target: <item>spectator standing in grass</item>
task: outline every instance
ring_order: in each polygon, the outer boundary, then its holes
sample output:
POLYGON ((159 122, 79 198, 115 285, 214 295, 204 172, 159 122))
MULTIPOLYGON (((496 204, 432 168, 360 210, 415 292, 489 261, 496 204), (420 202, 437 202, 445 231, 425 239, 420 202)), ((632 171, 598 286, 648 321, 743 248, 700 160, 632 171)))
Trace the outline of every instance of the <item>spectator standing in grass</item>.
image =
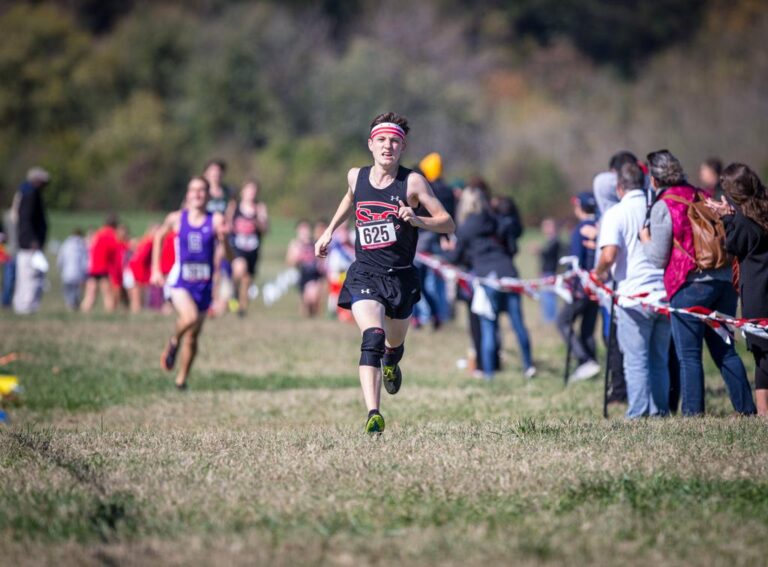
MULTIPOLYGON (((719 201, 710 201, 710 207, 720 214, 726 230, 726 250, 738 259, 740 269, 740 292, 742 303, 742 316, 746 318, 768 319, 768 191, 755 172, 744 164, 734 163, 724 169, 721 180, 725 196, 719 201)), ((747 344, 755 359, 755 383, 757 410, 761 416, 768 416, 768 339, 748 333, 747 344)))
MULTIPOLYGON (((688 202, 692 202, 700 191, 688 183, 681 164, 668 150, 659 150, 648 155, 649 170, 656 197, 650 213, 650 226, 642 230, 640 237, 649 261, 655 266, 664 269, 664 284, 671 306, 675 308, 703 307, 735 317, 738 296, 732 285, 732 275, 730 262, 719 268, 703 269, 698 267, 693 240, 693 229, 688 214, 688 202)), ((734 409, 745 416, 756 412, 744 366, 732 343, 728 343, 704 322, 687 314, 671 313, 672 334, 680 366, 682 413, 687 416, 702 415, 705 411, 702 347, 705 341, 725 383, 734 409)))
MULTIPOLYGON (((447 259, 449 263, 467 265, 473 274, 482 278, 515 278, 519 276, 513 259, 517 251, 517 230, 511 223, 493 213, 483 192, 479 188, 471 187, 465 190, 460 201, 455 241, 443 243, 443 248, 448 252, 447 259)), ((497 353, 500 347, 498 328, 498 320, 501 314, 506 312, 509 316, 512 329, 517 337, 522 360, 522 370, 526 378, 532 378, 537 374, 531 355, 530 338, 523 319, 520 293, 501 290, 485 282, 474 293, 483 293, 487 296, 489 311, 480 315, 481 342, 481 359, 484 377, 489 380, 493 378, 497 353)))
MULTIPOLYGON (((544 245, 539 250, 540 263, 541 267, 540 272, 541 277, 547 277, 554 276, 557 272, 559 259, 561 255, 561 244, 556 221, 551 218, 545 218, 541 224, 541 231, 546 240, 544 245)), ((543 291, 540 295, 540 300, 542 316, 543 320, 548 323, 554 323, 557 318, 557 294, 553 291, 543 291)))
MULTIPOLYGON (((600 257, 596 270, 597 276, 604 281, 611 278, 618 283, 617 293, 626 296, 642 293, 664 292, 663 270, 652 265, 646 257, 639 239, 639 232, 643 225, 647 210, 644 186, 644 173, 637 163, 625 163, 617 173, 617 192, 620 202, 609 209, 601 219, 599 242, 600 257)), ((668 361, 670 334, 670 323, 666 315, 649 311, 633 304, 631 300, 622 299, 616 312, 618 341, 623 352, 623 365, 629 404, 625 417, 665 416, 668 412, 669 382, 668 361)))
POLYGON ((78 310, 81 299, 82 287, 87 277, 88 263, 88 252, 81 228, 77 228, 64 241, 57 252, 57 264, 60 274, 64 299, 67 308, 73 311, 78 310))
MULTIPOLYGON (((569 383, 594 378, 600 371, 600 366, 596 360, 596 347, 594 333, 599 309, 598 304, 590 299, 576 276, 571 281, 573 299, 572 303, 564 305, 558 317, 558 328, 566 344, 570 341, 571 350, 578 362, 578 366, 568 379, 569 383), (580 328, 578 332, 571 328, 580 320, 580 328)), ((578 259, 578 266, 586 270, 593 270, 595 263, 596 233, 596 218, 597 204, 592 192, 583 192, 573 199, 574 213, 578 222, 571 235, 570 254, 578 259)))
POLYGON ((16 276, 13 299, 13 310, 19 314, 29 314, 38 311, 43 294, 44 274, 35 260, 36 256, 40 257, 44 249, 48 231, 48 227, 42 193, 43 189, 50 181, 50 174, 42 168, 34 167, 28 171, 26 180, 19 189, 18 207, 16 276))
POLYGON ((117 233, 118 220, 116 215, 111 214, 106 217, 105 224, 91 236, 89 250, 89 261, 88 276, 85 287, 85 294, 81 306, 82 312, 89 312, 94 306, 98 293, 101 293, 105 312, 113 312, 116 306, 117 294, 112 285, 111 276, 115 271, 117 265, 120 246, 117 233))

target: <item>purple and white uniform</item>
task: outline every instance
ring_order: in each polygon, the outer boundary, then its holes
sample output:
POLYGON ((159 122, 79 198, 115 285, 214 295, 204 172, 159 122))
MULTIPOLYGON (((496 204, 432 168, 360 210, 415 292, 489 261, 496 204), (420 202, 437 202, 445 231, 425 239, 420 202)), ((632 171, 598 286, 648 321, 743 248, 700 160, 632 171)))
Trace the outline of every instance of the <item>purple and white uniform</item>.
POLYGON ((207 311, 212 301, 212 281, 216 236, 213 226, 213 215, 208 213, 203 224, 197 227, 190 225, 188 218, 188 213, 185 209, 181 214, 180 227, 175 241, 176 259, 168 278, 168 283, 171 288, 179 288, 187 290, 201 312, 207 311))

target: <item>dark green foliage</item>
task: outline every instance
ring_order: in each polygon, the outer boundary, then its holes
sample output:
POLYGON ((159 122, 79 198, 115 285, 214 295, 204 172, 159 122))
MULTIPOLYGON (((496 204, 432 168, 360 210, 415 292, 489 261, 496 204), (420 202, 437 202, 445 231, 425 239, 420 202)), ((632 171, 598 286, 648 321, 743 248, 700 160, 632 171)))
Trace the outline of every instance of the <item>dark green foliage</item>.
POLYGON ((516 0, 502 2, 510 18, 512 27, 517 34, 531 36, 545 43, 560 35, 564 35, 572 40, 577 47, 595 61, 614 65, 624 74, 632 74, 638 64, 659 50, 690 37, 698 27, 708 0, 633 0, 618 2, 610 0, 584 0, 577 2, 564 2, 556 0, 516 0))
MULTIPOLYGON (((539 69, 536 57, 558 41, 570 41, 586 60, 609 65, 628 77, 657 52, 693 38, 713 3, 706 0, 558 2, 551 0, 468 2, 461 0, 437 0, 427 3, 394 2, 384 5, 363 0, 260 2, 212 0, 51 1, 16 3, 0 11, 0 205, 4 207, 28 167, 37 162, 51 169, 54 179, 45 199, 55 208, 167 208, 178 204, 186 179, 212 156, 225 156, 230 163, 229 184, 237 184, 248 174, 263 179, 266 200, 289 214, 330 214, 345 186, 345 169, 368 159, 365 143, 367 123, 378 112, 394 109, 410 117, 414 126, 405 163, 412 166, 427 152, 439 150, 451 174, 487 173, 502 192, 512 192, 530 222, 551 211, 550 204, 585 181, 586 163, 564 173, 568 155, 544 156, 550 146, 538 125, 517 136, 517 127, 532 101, 545 118, 548 91, 560 101, 595 99, 603 94, 600 87, 581 93, 593 71, 563 62, 539 69), (495 143, 499 134, 516 147, 495 143), (527 90, 541 81, 542 93, 527 90), (509 120, 510 108, 519 116, 509 120)), ((600 164, 611 151, 597 146, 586 150, 588 159, 600 152, 600 164)), ((575 123, 566 134, 581 136, 585 127, 575 123)), ((577 114, 572 107, 564 107, 564 116, 577 114)))

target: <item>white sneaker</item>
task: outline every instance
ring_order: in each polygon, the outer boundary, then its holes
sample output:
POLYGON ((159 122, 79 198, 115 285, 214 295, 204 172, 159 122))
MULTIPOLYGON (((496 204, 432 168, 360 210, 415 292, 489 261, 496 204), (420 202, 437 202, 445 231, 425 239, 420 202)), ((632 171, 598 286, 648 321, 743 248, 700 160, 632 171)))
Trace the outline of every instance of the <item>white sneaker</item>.
POLYGON ((527 379, 531 379, 535 377, 537 373, 537 370, 535 366, 529 366, 524 372, 524 377, 527 379))
POLYGON ((595 360, 588 360, 588 361, 578 366, 573 373, 569 376, 568 381, 569 383, 587 380, 593 378, 599 374, 601 369, 600 365, 595 360))

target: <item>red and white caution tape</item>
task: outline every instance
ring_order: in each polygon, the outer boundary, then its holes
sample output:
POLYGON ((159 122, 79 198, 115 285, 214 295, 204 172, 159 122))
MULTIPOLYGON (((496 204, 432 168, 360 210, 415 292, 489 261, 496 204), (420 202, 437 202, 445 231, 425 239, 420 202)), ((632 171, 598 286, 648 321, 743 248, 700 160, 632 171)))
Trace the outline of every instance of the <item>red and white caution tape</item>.
POLYGON ((501 291, 525 294, 535 299, 539 299, 539 294, 544 291, 552 291, 558 294, 568 303, 572 302, 572 296, 567 281, 578 274, 571 270, 563 274, 533 279, 525 279, 506 277, 501 278, 487 277, 477 277, 441 260, 432 254, 419 252, 415 255, 417 261, 438 272, 448 280, 467 285, 484 285, 501 291))
POLYGON ((671 306, 666 300, 666 292, 648 292, 628 295, 616 293, 590 272, 579 267, 576 257, 566 257, 561 259, 559 263, 571 266, 564 274, 542 278, 525 280, 516 278, 479 278, 442 261, 430 254, 418 253, 417 260, 440 273, 447 279, 470 285, 481 284, 504 291, 522 293, 536 299, 541 291, 553 291, 567 302, 572 302, 571 283, 574 277, 578 279, 587 294, 595 300, 608 305, 613 301, 625 308, 637 306, 650 311, 667 315, 674 313, 683 314, 699 319, 711 328, 728 343, 732 341, 736 331, 768 339, 768 319, 751 319, 737 318, 700 306, 677 308, 671 306))

